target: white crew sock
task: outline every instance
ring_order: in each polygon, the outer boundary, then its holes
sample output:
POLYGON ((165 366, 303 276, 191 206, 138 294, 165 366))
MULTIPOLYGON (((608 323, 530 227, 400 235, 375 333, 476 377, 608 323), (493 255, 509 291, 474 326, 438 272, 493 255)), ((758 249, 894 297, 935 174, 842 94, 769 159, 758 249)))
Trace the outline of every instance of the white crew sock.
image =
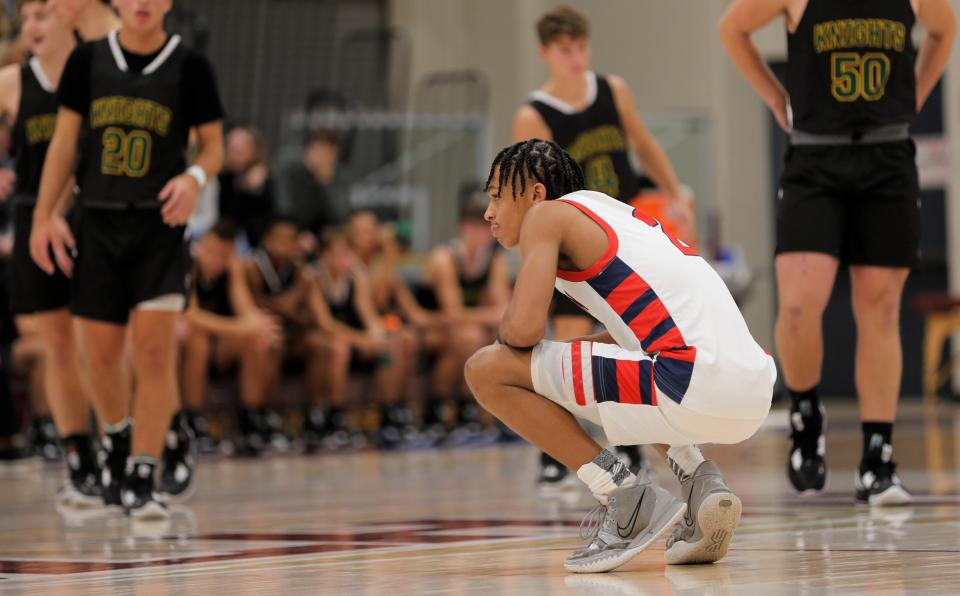
POLYGON ((685 445, 683 446, 671 446, 667 452, 668 462, 674 473, 681 482, 692 476, 696 470, 705 460, 699 448, 695 445, 685 445))
POLYGON ((631 472, 623 462, 607 449, 603 449, 592 461, 580 467, 577 471, 577 475, 587 486, 596 499, 603 505, 607 505, 607 497, 613 492, 622 486, 631 486, 637 481, 637 477, 631 472))

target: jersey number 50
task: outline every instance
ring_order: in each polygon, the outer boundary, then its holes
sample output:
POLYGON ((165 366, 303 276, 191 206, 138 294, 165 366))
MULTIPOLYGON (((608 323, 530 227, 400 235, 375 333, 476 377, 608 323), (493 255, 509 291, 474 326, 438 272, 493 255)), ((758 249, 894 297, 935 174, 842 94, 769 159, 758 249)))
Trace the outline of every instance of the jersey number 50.
POLYGON ((136 178, 143 177, 149 170, 152 145, 152 138, 149 132, 142 130, 133 130, 128 133, 123 129, 115 127, 105 129, 102 138, 103 150, 101 164, 101 172, 106 175, 125 176, 136 178))
POLYGON ((885 54, 874 52, 861 54, 853 52, 833 52, 831 56, 832 95, 839 102, 852 102, 862 98, 867 101, 876 101, 883 96, 890 73, 890 60, 885 54))

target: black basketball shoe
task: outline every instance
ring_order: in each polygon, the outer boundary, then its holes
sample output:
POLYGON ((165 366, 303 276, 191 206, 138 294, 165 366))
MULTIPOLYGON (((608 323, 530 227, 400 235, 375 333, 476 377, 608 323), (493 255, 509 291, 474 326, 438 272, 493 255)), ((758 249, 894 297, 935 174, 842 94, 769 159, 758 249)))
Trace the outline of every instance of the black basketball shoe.
POLYGON ((871 437, 855 478, 856 500, 863 503, 879 506, 909 505, 912 501, 912 496, 903 486, 899 477, 896 472, 896 464, 892 458, 892 445, 885 443, 883 437, 877 433, 871 437))
POLYGON ((162 469, 159 484, 159 495, 164 499, 181 502, 189 498, 192 494, 195 487, 195 475, 199 452, 196 438, 184 412, 179 412, 173 418, 166 435, 165 446, 162 457, 162 469))
POLYGON ((789 481, 800 494, 816 494, 825 487, 827 471, 825 456, 825 435, 826 425, 825 412, 822 405, 815 408, 810 400, 800 400, 792 407, 790 412, 791 444, 787 466, 789 481))
POLYGON ((103 491, 101 486, 100 471, 97 461, 97 457, 90 439, 87 435, 78 435, 64 440, 64 448, 68 470, 68 476, 64 485, 57 493, 56 501, 59 506, 71 507, 84 509, 97 507, 103 504, 103 491))
POLYGON ((130 459, 127 466, 122 489, 122 500, 125 511, 132 518, 139 520, 167 520, 170 515, 168 507, 154 490, 154 485, 155 464, 130 459))
POLYGON ((111 508, 121 508, 123 504, 121 498, 121 487, 131 449, 131 430, 129 426, 123 430, 113 433, 105 433, 101 440, 101 449, 98 456, 99 460, 101 483, 104 504, 111 508))
POLYGON ((32 445, 35 454, 41 457, 48 462, 55 462, 60 460, 61 456, 58 433, 55 425, 52 419, 48 417, 39 417, 33 420, 32 445))

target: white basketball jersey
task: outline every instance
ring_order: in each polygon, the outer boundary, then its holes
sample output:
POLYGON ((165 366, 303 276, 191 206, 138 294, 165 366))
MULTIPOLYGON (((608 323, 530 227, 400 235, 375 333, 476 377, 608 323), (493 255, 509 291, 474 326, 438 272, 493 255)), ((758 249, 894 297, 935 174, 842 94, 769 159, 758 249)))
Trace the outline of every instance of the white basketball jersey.
MULTIPOLYGON (((706 414, 730 418, 755 416, 754 399, 769 403, 770 395, 742 395, 754 380, 770 387, 776 374, 773 362, 752 337, 740 312, 725 284, 711 266, 690 247, 668 235, 656 220, 626 204, 601 193, 589 191, 578 191, 557 199, 574 206, 604 229, 608 238, 608 249, 602 258, 586 270, 577 272, 557 270, 556 288, 571 298, 603 324, 617 343, 623 348, 646 353, 654 358, 656 386, 660 393, 690 409, 706 414)), ((605 366, 616 366, 586 353, 597 373, 605 366)))

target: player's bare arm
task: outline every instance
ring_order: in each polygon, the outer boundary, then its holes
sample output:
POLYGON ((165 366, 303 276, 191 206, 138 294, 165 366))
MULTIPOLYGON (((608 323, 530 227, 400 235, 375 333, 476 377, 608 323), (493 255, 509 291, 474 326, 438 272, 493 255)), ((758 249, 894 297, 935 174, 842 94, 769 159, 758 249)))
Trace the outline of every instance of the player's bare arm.
MULTIPOLYGON (((549 306, 554 287, 564 226, 568 220, 564 213, 564 207, 558 204, 540 203, 529 210, 520 231, 520 245, 521 263, 513 295, 507 307, 499 329, 499 337, 502 342, 514 348, 528 348, 534 346, 545 336, 549 312, 549 306)), ((493 200, 513 200, 510 196, 493 200)))
POLYGON ((30 246, 31 255, 39 267, 48 274, 52 275, 57 265, 68 277, 72 272, 72 258, 68 251, 75 249, 75 240, 64 218, 56 214, 56 208, 62 192, 69 180, 76 162, 78 142, 83 121, 82 115, 68 108, 61 107, 58 112, 55 131, 49 147, 43 170, 37 205, 34 212, 30 246), (50 256, 49 249, 52 248, 56 261, 56 266, 50 256))
POLYGON ((231 305, 245 333, 254 336, 261 345, 274 346, 282 340, 282 332, 278 320, 267 312, 257 307, 241 260, 234 257, 229 264, 227 272, 229 285, 228 290, 231 305))
POLYGON ((926 32, 917 54, 916 67, 916 87, 917 111, 919 112, 943 73, 950 55, 956 32, 956 16, 948 0, 919 0, 916 7, 918 20, 923 26, 926 32))
POLYGON ((552 140, 552 133, 542 118, 532 106, 528 105, 524 105, 519 108, 514 116, 513 125, 513 141, 518 141, 536 138, 547 140, 552 140))
POLYGON ((650 132, 637 111, 633 94, 627 83, 618 76, 608 75, 607 79, 613 92, 615 103, 631 146, 648 174, 661 189, 674 199, 687 199, 683 194, 678 178, 665 152, 650 132))
POLYGON ((391 291, 402 313, 406 317, 415 325, 421 328, 440 325, 445 322, 445 317, 438 314, 429 312, 420 305, 406 283, 398 276, 398 275, 394 274, 391 277, 391 291))
POLYGON ((6 116, 11 121, 16 119, 20 98, 20 66, 15 64, 0 68, 0 115, 6 116))
POLYGON ((310 276, 307 295, 307 305, 311 317, 321 331, 330 335, 349 342, 353 345, 361 346, 367 343, 368 339, 363 332, 342 323, 334 318, 324 297, 320 282, 315 276, 310 276))
MULTIPOLYGON (((16 65, 11 65, 0 69, 0 116, 7 118, 11 122, 16 119, 20 94, 20 68, 16 65)), ((12 169, 0 168, 0 202, 6 200, 13 191, 16 179, 15 173, 12 169)))
POLYGON ((736 0, 727 9, 718 26, 718 34, 721 42, 732 61, 751 86, 773 113, 779 125, 785 130, 790 130, 787 115, 787 94, 768 66, 750 36, 752 32, 762 27, 782 14, 787 17, 788 29, 792 30, 797 24, 791 15, 802 14, 802 7, 798 13, 788 10, 798 3, 787 0, 736 0))
POLYGON ((354 307, 363 323, 368 335, 378 338, 384 337, 386 332, 381 323, 375 305, 368 277, 364 274, 360 273, 355 273, 353 277, 354 291, 354 307))
POLYGON ((171 179, 161 191, 158 198, 165 203, 161 211, 164 222, 171 226, 185 225, 196 207, 201 187, 201 180, 208 180, 218 174, 223 165, 224 157, 222 120, 199 125, 196 129, 199 152, 194 165, 186 172, 171 179), (192 173, 192 168, 200 168, 200 172, 192 173))
POLYGON ((455 259, 449 247, 441 246, 433 250, 428 267, 434 286, 441 312, 451 318, 459 320, 465 316, 466 308, 464 307, 462 291, 458 280, 455 259))

